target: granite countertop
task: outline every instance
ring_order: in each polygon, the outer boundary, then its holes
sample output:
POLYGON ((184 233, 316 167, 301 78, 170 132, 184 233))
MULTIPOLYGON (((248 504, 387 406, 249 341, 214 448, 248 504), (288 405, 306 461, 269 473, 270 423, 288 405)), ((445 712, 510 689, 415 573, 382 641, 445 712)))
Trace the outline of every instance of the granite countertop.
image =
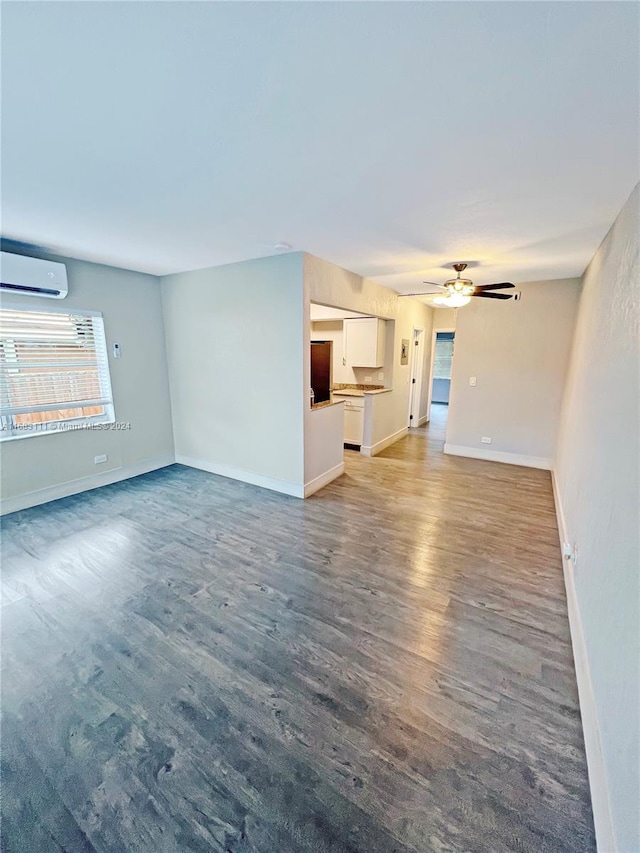
POLYGON ((377 385, 351 384, 336 384, 332 390, 333 396, 347 396, 362 397, 369 394, 373 394, 386 393, 392 389, 377 385))
POLYGON ((331 400, 324 401, 317 403, 312 404, 311 409, 312 411, 334 405, 337 405, 345 401, 340 400, 335 400, 331 399, 331 400))

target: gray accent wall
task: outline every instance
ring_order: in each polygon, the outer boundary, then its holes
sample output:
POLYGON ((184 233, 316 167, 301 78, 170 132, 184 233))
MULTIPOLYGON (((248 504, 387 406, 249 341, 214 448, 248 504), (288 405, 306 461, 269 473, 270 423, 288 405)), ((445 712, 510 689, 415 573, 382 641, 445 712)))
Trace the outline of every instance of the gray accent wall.
POLYGON ((70 295, 63 301, 2 294, 2 307, 21 307, 46 311, 48 305, 67 309, 100 311, 104 319, 116 421, 129 425, 126 429, 81 430, 7 440, 0 443, 2 511, 9 512, 68 495, 170 464, 174 461, 173 433, 159 279, 153 276, 98 264, 41 253, 21 251, 4 244, 3 250, 64 262, 67 268, 70 295), (122 357, 114 360, 112 351, 114 342, 120 344, 122 357), (94 456, 108 455, 107 463, 94 464, 94 456))

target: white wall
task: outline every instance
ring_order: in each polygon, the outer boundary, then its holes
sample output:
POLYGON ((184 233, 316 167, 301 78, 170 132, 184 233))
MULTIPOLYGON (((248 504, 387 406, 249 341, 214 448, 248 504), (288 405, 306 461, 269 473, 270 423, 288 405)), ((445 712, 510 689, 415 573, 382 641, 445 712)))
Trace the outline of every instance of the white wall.
POLYGON ((551 469, 555 452, 563 389, 567 370, 580 287, 578 278, 521 284, 521 301, 475 300, 458 311, 445 452, 474 456, 551 469), (490 446, 481 442, 482 436, 493 438, 490 446), (468 384, 472 375, 478 380, 475 388, 468 384))
MULTIPOLYGON (((378 284, 311 255, 304 254, 304 271, 306 300, 384 318, 393 322, 388 323, 387 350, 385 359, 384 384, 394 389, 385 396, 385 402, 378 404, 386 410, 384 422, 391 436, 407 428, 409 411, 410 365, 400 365, 401 339, 413 340, 413 328, 424 329, 423 366, 423 382, 420 411, 420 418, 427 415, 427 395, 430 379, 431 345, 433 308, 410 298, 401 298, 393 291, 378 284)), ((380 382, 375 371, 373 384, 380 382)))
MULTIPOLYGON (((103 314, 107 342, 116 421, 131 423, 128 430, 82 430, 3 441, 0 447, 2 462, 2 511, 7 512, 41 503, 121 479, 172 463, 174 459, 173 439, 160 288, 156 277, 111 267, 50 255, 22 252, 63 262, 68 267, 69 296, 61 303, 3 294, 2 305, 8 307, 21 306, 46 310, 47 304, 78 310, 98 310, 103 314), (121 345, 122 359, 112 359, 112 345, 116 342, 121 345), (94 465, 94 456, 108 454, 108 463, 94 465)), ((11 246, 6 246, 7 251, 17 251, 11 246)))
POLYGON ((556 492, 564 536, 579 547, 576 569, 567 568, 567 584, 582 710, 599 850, 635 853, 640 850, 640 748, 639 744, 640 654, 640 508, 639 504, 640 450, 639 388, 640 338, 640 191, 637 187, 585 273, 565 393, 555 466, 556 492))
POLYGON ((458 309, 450 308, 433 308, 433 331, 445 330, 448 331, 455 330, 456 326, 457 312, 458 309))
POLYGON ((305 415, 305 437, 304 498, 309 496, 344 472, 344 402, 338 402, 331 405, 311 410, 308 406, 305 415))
POLYGON ((309 380, 302 368, 309 355, 303 353, 303 298, 302 253, 283 255, 168 276, 162 279, 163 298, 176 453, 177 460, 193 466, 288 493, 301 495, 304 481, 303 400, 308 402, 309 380))
POLYGON ((361 451, 365 455, 374 456, 398 438, 406 434, 406 421, 404 426, 398 427, 399 422, 398 418, 397 403, 390 392, 373 395, 365 395, 365 416, 364 420, 365 426, 361 451), (402 435, 398 436, 398 432, 402 432, 402 435))

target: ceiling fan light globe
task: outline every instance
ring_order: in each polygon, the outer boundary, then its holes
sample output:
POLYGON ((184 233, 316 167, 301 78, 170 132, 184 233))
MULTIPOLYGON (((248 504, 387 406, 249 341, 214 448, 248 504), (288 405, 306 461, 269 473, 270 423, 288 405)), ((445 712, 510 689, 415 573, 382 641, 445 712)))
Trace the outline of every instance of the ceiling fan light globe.
POLYGON ((465 295, 461 293, 454 292, 444 297, 438 297, 437 299, 433 300, 435 304, 446 307, 455 308, 462 307, 468 304, 471 298, 469 295, 465 295))

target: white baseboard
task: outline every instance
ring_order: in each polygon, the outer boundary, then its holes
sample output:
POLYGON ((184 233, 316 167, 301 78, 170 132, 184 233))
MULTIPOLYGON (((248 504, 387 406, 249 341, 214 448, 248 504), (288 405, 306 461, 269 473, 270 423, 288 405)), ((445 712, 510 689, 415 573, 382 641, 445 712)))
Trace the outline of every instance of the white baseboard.
POLYGON ((134 477, 174 464, 176 459, 172 453, 168 455, 147 460, 128 466, 115 468, 100 474, 87 476, 49 487, 36 490, 0 501, 0 516, 32 507, 134 477))
POLYGON ((310 496, 322 488, 330 482, 336 479, 344 473, 345 467, 344 461, 326 472, 305 484, 304 489, 304 496, 305 498, 310 496))
POLYGON ((420 417, 417 423, 418 428, 419 427, 425 424, 429 421, 429 419, 428 415, 423 415, 425 416, 420 417))
POLYGON ((552 470, 553 464, 553 460, 549 458, 537 457, 478 448, 455 445, 445 443, 444 448, 444 453, 446 454, 478 459, 547 470, 552 470))
POLYGON ((304 498, 304 485, 280 480, 223 464, 216 463, 179 454, 176 454, 176 462, 187 466, 232 479, 244 482, 274 491, 300 498, 304 498))
MULTIPOLYGON (((563 569, 567 601, 568 613, 586 754, 597 847, 599 853, 615 853, 618 849, 616 845, 606 779, 606 773, 599 732, 595 701, 582 625, 575 587, 572 561, 563 558, 563 569)), ((567 528, 555 473, 552 471, 553 490, 560 540, 560 544, 572 541, 567 528)))
POLYGON ((408 433, 408 427, 404 427, 404 428, 388 436, 371 446, 362 446, 360 451, 363 455, 371 457, 376 455, 387 447, 406 436, 408 433))

